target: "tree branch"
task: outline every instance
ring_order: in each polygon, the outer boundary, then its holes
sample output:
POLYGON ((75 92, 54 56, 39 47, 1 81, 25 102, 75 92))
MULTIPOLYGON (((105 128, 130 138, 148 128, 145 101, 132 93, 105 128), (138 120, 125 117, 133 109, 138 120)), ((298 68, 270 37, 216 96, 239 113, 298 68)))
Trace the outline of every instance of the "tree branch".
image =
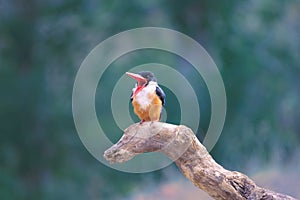
POLYGON ((186 178, 188 178, 194 185, 208 193, 213 198, 222 200, 229 199, 236 200, 249 199, 254 200, 258 199, 262 200, 277 199, 296 200, 288 195, 281 194, 259 187, 247 176, 239 172, 227 170, 215 162, 206 149, 199 141, 190 128, 182 125, 178 126, 170 124, 158 122, 145 122, 142 124, 134 124, 127 128, 119 141, 114 145, 104 152, 104 157, 112 163, 120 163, 128 161, 136 155, 147 152, 160 152, 165 154, 174 161, 186 178))

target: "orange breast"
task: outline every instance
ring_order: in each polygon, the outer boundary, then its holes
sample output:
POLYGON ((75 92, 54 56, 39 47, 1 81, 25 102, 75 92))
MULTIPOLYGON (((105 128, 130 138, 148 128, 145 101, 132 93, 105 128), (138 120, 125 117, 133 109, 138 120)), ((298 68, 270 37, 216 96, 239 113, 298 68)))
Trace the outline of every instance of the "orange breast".
POLYGON ((132 102, 132 106, 133 104, 135 114, 142 120, 145 121, 159 121, 160 119, 162 107, 162 103, 158 96, 155 94, 147 94, 149 95, 149 99, 152 99, 149 105, 145 107, 146 106, 141 106, 139 102, 134 98, 132 102))

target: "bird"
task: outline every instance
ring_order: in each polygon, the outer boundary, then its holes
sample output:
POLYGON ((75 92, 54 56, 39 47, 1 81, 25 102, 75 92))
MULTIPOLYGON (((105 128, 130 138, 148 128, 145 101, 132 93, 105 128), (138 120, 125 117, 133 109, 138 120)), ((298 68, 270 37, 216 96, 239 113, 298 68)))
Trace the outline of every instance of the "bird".
POLYGON ((156 78, 152 72, 148 71, 142 71, 137 73, 127 72, 126 73, 128 76, 136 80, 137 82, 132 90, 132 93, 130 98, 134 109, 134 113, 138 116, 140 120, 140 124, 147 121, 160 121, 162 109, 165 104, 165 100, 166 96, 164 92, 158 84, 156 78))

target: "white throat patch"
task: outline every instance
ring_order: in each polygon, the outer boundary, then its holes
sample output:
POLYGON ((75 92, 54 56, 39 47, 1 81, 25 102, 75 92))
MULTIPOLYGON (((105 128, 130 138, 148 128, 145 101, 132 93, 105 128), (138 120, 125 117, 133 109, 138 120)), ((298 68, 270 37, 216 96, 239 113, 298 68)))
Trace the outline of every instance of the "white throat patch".
MULTIPOLYGON (((150 105, 154 98, 152 94, 156 92, 157 82, 150 81, 147 86, 140 91, 134 98, 135 101, 140 105, 142 109, 145 109, 150 105)), ((133 93, 136 91, 137 87, 136 87, 132 89, 133 93)))

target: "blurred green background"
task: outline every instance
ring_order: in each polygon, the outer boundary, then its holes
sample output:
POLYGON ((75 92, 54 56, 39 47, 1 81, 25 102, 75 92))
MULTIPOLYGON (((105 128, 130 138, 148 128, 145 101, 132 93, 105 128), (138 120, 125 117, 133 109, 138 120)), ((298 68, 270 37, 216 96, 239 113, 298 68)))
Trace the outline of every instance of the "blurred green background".
MULTIPOLYGON (((0 199, 129 199, 132 192, 142 185, 146 185, 150 182, 159 183, 171 178, 182 176, 174 164, 156 172, 141 174, 132 174, 117 171, 103 165, 91 156, 80 141, 74 126, 72 115, 72 88, 76 73, 85 56, 100 42, 113 35, 125 30, 145 26, 154 26, 174 29, 188 35, 202 44, 215 61, 222 75, 227 93, 227 116, 224 129, 220 138, 212 153, 213 157, 226 168, 241 171, 250 175, 273 166, 287 168, 292 172, 298 172, 299 155, 300 131, 300 4, 299 0, 277 1, 272 0, 230 1, 205 0, 199 1, 193 0, 179 1, 163 0, 143 1, 133 0, 127 1, 61 0, 0 0, 0 117, 1 121, 0 160, 0 199)), ((172 55, 149 51, 132 56, 130 62, 125 60, 124 64, 128 68, 154 60, 161 63, 173 66, 190 80, 196 91, 201 103, 201 119, 198 137, 202 139, 209 123, 210 115, 210 101, 205 84, 192 68, 172 55)), ((97 105, 98 115, 106 116, 101 123, 107 126, 106 131, 113 133, 109 136, 115 143, 123 133, 114 123, 109 106, 97 105)), ((105 100, 109 103, 112 86, 124 72, 124 68, 113 67, 106 71, 107 77, 100 81, 108 95, 105 100)), ((167 90, 167 110, 178 106, 178 102, 172 99, 172 93, 167 90)), ((178 119, 176 111, 166 121, 176 123, 178 119)), ((114 65, 123 65, 121 61, 114 65)), ((104 96, 97 94, 98 99, 104 96)), ((280 192, 290 192, 284 189, 280 192)), ((288 180, 285 185, 290 185, 288 180)))

